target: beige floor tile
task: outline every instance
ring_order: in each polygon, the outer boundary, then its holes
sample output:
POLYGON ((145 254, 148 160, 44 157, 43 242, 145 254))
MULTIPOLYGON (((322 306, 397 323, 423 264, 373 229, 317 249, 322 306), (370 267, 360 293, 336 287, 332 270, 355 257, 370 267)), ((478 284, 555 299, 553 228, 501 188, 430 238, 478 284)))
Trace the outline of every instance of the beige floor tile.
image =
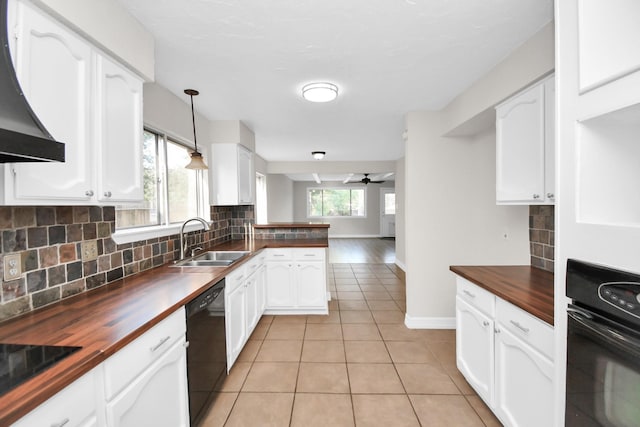
POLYGON ((342 330, 340 324, 308 324, 306 330, 304 338, 306 340, 342 340, 342 330))
POLYGON ((407 396, 405 395, 353 395, 354 416, 358 427, 376 427, 381 426, 406 427, 420 426, 407 396))
POLYGON ((342 292, 360 292, 361 290, 359 285, 355 284, 343 284, 345 285, 339 284, 341 285, 336 285, 336 290, 342 292))
POLYGON ((447 373, 463 395, 476 395, 476 393, 456 367, 448 366, 443 366, 443 368, 447 373))
POLYGON ((405 314, 397 310, 372 310, 372 314, 376 323, 381 324, 404 324, 405 318, 405 314))
POLYGON ((366 300, 371 310, 400 310, 399 304, 392 300, 366 300))
POLYGON ((345 363, 304 363, 300 363, 296 393, 312 392, 310 393, 349 393, 349 382, 346 365, 345 363))
POLYGON ((388 301, 392 299, 390 295, 387 291, 363 291, 364 296, 367 301, 375 300, 380 301, 388 301))
POLYGON ((336 280, 336 284, 338 280, 345 279, 355 279, 355 274, 351 271, 343 270, 339 270, 341 271, 334 271, 334 276, 336 280))
POLYGON ((239 362, 235 362, 228 375, 227 375, 220 379, 215 389, 219 391, 229 392, 240 391, 251 367, 252 363, 248 362, 239 362))
POLYGON ((339 301, 346 300, 364 300, 364 296, 362 292, 359 291, 355 292, 344 292, 338 291, 337 293, 337 297, 339 301))
POLYGON ((358 310, 351 310, 347 311, 341 311, 341 321, 343 324, 358 323, 374 323, 373 317, 370 311, 358 310))
POLYGON ((271 325, 268 333, 265 338, 267 340, 303 340, 306 324, 275 324, 271 325))
POLYGON ((407 392, 411 394, 460 394, 459 390, 446 372, 437 364, 428 364, 424 363, 414 364, 401 364, 395 363, 396 369, 407 392))
POLYGON ((411 329, 407 328, 404 324, 379 324, 378 327, 382 336, 385 341, 420 341, 422 338, 421 330, 411 329))
POLYGON ((431 426, 464 427, 484 427, 483 423, 479 417, 463 396, 449 395, 410 395, 411 402, 422 425, 431 426))
POLYGON ((392 292, 406 292, 406 286, 403 284, 392 284, 386 283, 388 284, 383 284, 383 286, 387 291, 392 292))
POLYGON ((378 328, 375 324, 343 324, 342 327, 343 332, 344 340, 365 340, 369 341, 378 340, 382 340, 378 328))
POLYGON ((255 360, 262 362, 268 361, 271 362, 300 362, 303 340, 265 340, 255 360))
POLYGON ((406 312, 406 300, 394 300, 396 304, 402 312, 406 312))
POLYGON ((389 294, 391 298, 395 301, 405 301, 406 299, 406 293, 402 291, 388 291, 389 294))
POLYGON ((353 276, 350 278, 336 278, 335 281, 336 286, 349 285, 358 285, 358 281, 353 276))
POLYGON ((392 362, 385 345, 383 341, 344 341, 347 362, 352 363, 390 363, 392 362))
POLYGON ((254 329, 254 330, 248 339, 252 340, 263 340, 267 334, 271 325, 269 324, 258 324, 254 329))
POLYGON ((285 427, 289 425, 293 403, 294 393, 240 393, 225 427, 247 427, 251 426, 270 427, 285 427))
POLYGON ((404 389, 396 372, 393 364, 368 364, 348 363, 348 371, 352 394, 400 394, 404 393, 404 389))
POLYGON ((242 392, 294 392, 296 383, 299 363, 293 362, 254 362, 245 381, 242 392))
POLYGON ((447 342, 455 344, 456 340, 456 333, 455 329, 426 329, 422 331, 424 341, 429 343, 434 342, 447 342))
POLYGON ((353 412, 350 394, 326 394, 304 393, 298 393, 295 397, 291 425, 293 427, 350 427, 354 426, 353 412))
POLYGON ((285 323, 289 324, 292 323, 304 324, 306 321, 307 316, 305 315, 279 315, 277 316, 273 316, 275 317, 272 323, 272 325, 277 325, 285 323))
POLYGON ((466 398, 469 403, 479 416, 484 423, 486 427, 502 427, 502 424, 479 396, 466 396, 466 398))
POLYGON ((339 304, 337 300, 332 300, 328 302, 329 313, 330 312, 331 314, 331 312, 339 310, 339 304))
POLYGON ((263 342, 262 340, 248 340, 245 345, 243 349, 237 359, 237 361, 244 362, 250 362, 254 361, 257 354, 263 342))
POLYGON ((337 307, 334 309, 330 309, 328 315, 307 315, 307 324, 323 324, 330 323, 328 324, 340 323, 340 313, 337 307))
POLYGON ((432 353, 443 366, 447 366, 456 367, 456 355, 455 342, 427 342, 426 344, 429 349, 432 353))
POLYGON ((301 362, 345 362, 345 351, 343 341, 304 341, 301 362))
POLYGON ((361 286, 366 285, 376 285, 381 286, 382 284, 380 280, 376 278, 361 278, 363 279, 358 279, 358 282, 361 286))
POLYGON ((275 316, 271 315, 263 315, 258 323, 258 325, 270 325, 272 322, 275 316))
POLYGON ((364 310, 369 311, 369 307, 366 302, 365 300, 343 300, 339 301, 339 307, 341 311, 350 310, 364 310))
POLYGON ((424 343, 417 341, 387 341, 386 344, 392 359, 394 363, 424 363, 437 364, 438 362, 434 355, 430 351, 424 343))
POLYGON ((356 277, 359 281, 363 279, 375 279, 378 277, 372 272, 358 272, 354 271, 354 273, 356 277))
POLYGON ((360 288, 363 292, 372 291, 378 291, 380 292, 387 291, 384 287, 384 286, 377 284, 360 284, 360 288))
POLYGON ((230 413, 238 395, 238 393, 214 393, 213 398, 208 411, 201 419, 200 427, 218 427, 224 425, 230 413))

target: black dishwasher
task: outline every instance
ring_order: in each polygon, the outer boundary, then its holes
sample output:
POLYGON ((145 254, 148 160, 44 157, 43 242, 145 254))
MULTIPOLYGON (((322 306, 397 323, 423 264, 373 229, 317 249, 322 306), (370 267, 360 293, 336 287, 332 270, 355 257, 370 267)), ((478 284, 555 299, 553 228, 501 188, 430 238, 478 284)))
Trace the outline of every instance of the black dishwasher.
POLYGON ((224 293, 225 283, 224 279, 197 297, 186 306, 187 328, 187 340, 189 344, 187 351, 187 369, 189 400, 190 422, 191 426, 197 426, 215 400, 215 388, 220 378, 226 375, 226 359, 225 308, 225 297, 224 293))

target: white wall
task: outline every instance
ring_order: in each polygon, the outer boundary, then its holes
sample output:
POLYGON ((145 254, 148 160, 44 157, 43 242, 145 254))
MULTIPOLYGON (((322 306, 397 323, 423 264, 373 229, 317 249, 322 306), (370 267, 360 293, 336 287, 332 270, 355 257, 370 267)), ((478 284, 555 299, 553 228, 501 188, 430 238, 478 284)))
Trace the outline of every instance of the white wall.
POLYGON ((406 271, 406 252, 405 248, 406 242, 406 237, 405 216, 406 212, 405 207, 405 188, 406 184, 405 175, 405 158, 403 157, 396 162, 395 188, 396 198, 396 236, 395 243, 396 259, 395 263, 404 270, 406 271))
POLYGON ((294 195, 293 181, 286 176, 281 174, 269 174, 267 177, 267 221, 271 223, 278 222, 294 222, 293 207, 293 193, 294 195))
POLYGON ((134 17, 130 15, 117 0, 35 0, 35 3, 78 31, 138 73, 148 81, 154 81, 154 38, 134 17))
POLYGON ((380 237, 380 186, 394 188, 394 181, 388 181, 382 184, 371 184, 366 187, 366 218, 333 218, 311 219, 307 217, 307 203, 306 194, 307 188, 361 188, 361 186, 347 185, 340 182, 329 182, 318 184, 314 182, 300 181, 294 183, 294 221, 299 222, 320 221, 325 222, 330 224, 329 233, 329 237, 380 237))

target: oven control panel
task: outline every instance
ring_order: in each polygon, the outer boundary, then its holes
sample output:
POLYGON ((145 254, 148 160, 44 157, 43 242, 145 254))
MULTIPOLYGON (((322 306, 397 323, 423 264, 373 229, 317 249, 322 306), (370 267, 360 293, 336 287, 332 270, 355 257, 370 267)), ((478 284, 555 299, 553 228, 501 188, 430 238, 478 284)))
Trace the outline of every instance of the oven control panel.
POLYGON ((633 316, 640 318, 640 283, 634 282, 610 282, 606 283, 602 283, 599 287, 598 293, 600 298, 604 301, 633 316))

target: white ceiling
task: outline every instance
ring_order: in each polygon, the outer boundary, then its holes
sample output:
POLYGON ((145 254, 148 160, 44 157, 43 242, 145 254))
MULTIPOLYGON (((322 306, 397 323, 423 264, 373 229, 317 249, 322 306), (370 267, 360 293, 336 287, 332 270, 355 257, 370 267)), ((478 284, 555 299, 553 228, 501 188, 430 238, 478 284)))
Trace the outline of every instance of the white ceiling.
POLYGON ((327 151, 325 161, 370 161, 395 160, 403 156, 403 115, 410 111, 440 109, 551 20, 554 0, 206 0, 119 0, 156 38, 156 81, 187 101, 182 89, 195 88, 201 92, 195 100, 196 109, 211 120, 241 120, 256 132, 256 152, 267 161, 309 161, 313 150, 327 151), (330 81, 340 86, 339 98, 331 104, 312 104, 300 97, 301 86, 312 81, 330 81))

